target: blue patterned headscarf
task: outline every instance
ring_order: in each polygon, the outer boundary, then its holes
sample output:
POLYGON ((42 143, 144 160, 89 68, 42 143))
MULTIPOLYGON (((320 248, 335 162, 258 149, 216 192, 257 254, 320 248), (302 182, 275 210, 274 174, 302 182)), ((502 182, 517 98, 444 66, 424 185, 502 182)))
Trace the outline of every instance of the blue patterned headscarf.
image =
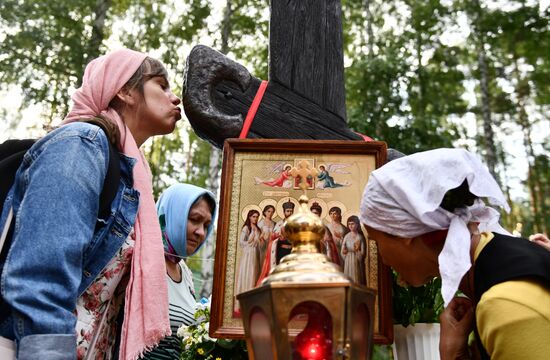
MULTIPOLYGON (((216 203, 214 195, 208 190, 193 185, 177 183, 171 186, 163 192, 157 203, 157 211, 162 230, 165 253, 172 254, 181 257, 191 256, 199 250, 202 244, 197 248, 193 254, 187 254, 186 247, 186 239, 187 221, 190 210, 199 197, 204 195, 210 198, 216 203)), ((208 228, 204 243, 208 238, 212 231, 216 212, 216 205, 212 213, 212 222, 208 228)))

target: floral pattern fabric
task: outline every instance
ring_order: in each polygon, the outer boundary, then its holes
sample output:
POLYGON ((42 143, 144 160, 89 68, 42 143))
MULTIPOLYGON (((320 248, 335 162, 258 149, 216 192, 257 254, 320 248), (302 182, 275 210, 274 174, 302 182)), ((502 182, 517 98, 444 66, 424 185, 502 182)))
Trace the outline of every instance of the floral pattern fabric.
POLYGON ((133 230, 115 256, 101 272, 95 280, 78 299, 75 311, 77 318, 76 330, 77 334, 77 359, 112 359, 117 329, 116 319, 124 298, 135 241, 135 235, 133 230))

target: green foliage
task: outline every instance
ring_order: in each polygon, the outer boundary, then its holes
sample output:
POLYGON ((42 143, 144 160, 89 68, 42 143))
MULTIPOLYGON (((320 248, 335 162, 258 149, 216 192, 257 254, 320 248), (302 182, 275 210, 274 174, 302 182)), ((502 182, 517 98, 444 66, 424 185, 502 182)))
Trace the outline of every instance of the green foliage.
POLYGON ((435 323, 439 322, 439 316, 443 309, 443 299, 441 295, 441 278, 436 278, 425 285, 420 287, 403 287, 398 284, 396 272, 392 272, 393 306, 394 324, 400 324, 404 326, 413 325, 416 323, 435 323))
MULTIPOLYGON (((488 7, 489 2, 475 0, 450 2, 438 1, 393 0, 385 3, 356 0, 343 0, 345 49, 347 58, 346 79, 348 124, 355 130, 387 142, 390 147, 409 153, 440 147, 454 147, 459 139, 461 144, 471 144, 482 156, 493 145, 498 159, 496 172, 504 176, 511 158, 519 155, 506 153, 502 146, 504 134, 521 129, 529 164, 527 185, 530 197, 529 204, 514 217, 505 218, 509 223, 522 222, 534 224, 532 230, 549 231, 544 221, 548 216, 541 201, 546 198, 542 177, 547 169, 535 164, 535 158, 549 153, 539 144, 533 143, 531 130, 539 121, 548 124, 548 107, 550 96, 548 54, 550 50, 549 23, 550 8, 541 8, 536 1, 506 1, 499 7, 488 7), (481 70, 479 60, 480 47, 486 51, 489 110, 492 114, 490 127, 498 136, 486 137, 480 130, 472 140, 465 137, 468 132, 457 120, 466 115, 474 115, 481 130, 482 118, 481 70), (449 43, 444 36, 452 26, 458 32, 464 29, 464 18, 469 24, 466 41, 449 43)), ((526 176, 510 171, 511 176, 526 176)))
MULTIPOLYGON (((518 218, 523 219, 522 226, 523 224, 522 236, 527 237, 531 234, 541 232, 541 229, 550 229, 550 160, 548 156, 540 155, 534 159, 533 174, 531 180, 539 196, 536 198, 537 212, 534 211, 532 201, 523 201, 518 203, 516 210, 519 214, 518 218)), ((550 150, 547 144, 546 153, 550 150)))
POLYGON ((393 353, 391 345, 374 345, 373 349, 372 358, 374 360, 393 360, 393 353))
POLYGON ((268 54, 269 6, 268 1, 258 0, 237 0, 231 2, 232 13, 229 20, 231 31, 228 39, 228 51, 229 56, 245 64, 253 75, 264 80, 268 78, 268 54))
MULTIPOLYGON (((398 35, 396 29, 377 29, 385 24, 379 20, 386 14, 386 9, 373 6, 371 10, 373 16, 371 26, 378 30, 375 38, 367 40, 371 42, 374 53, 353 53, 354 62, 346 70, 347 103, 348 107, 349 123, 355 130, 385 141, 392 147, 406 153, 410 153, 440 147, 451 147, 453 140, 457 139, 461 130, 447 120, 450 116, 462 116, 467 110, 466 104, 462 96, 464 92, 464 73, 459 69, 461 48, 443 45, 438 39, 443 29, 441 19, 448 11, 439 1, 419 2, 410 1, 403 4, 391 3, 402 8, 406 8, 410 13, 410 19, 401 19, 403 28, 398 35), (433 54, 427 58, 426 53, 433 54)), ((348 1, 350 14, 353 14, 353 1, 348 1)), ((362 44, 362 37, 357 43, 362 44)))
POLYGON ((157 137, 153 138, 150 147, 145 153, 151 169, 153 180, 153 189, 154 197, 157 199, 164 190, 174 182, 185 182, 186 174, 180 170, 184 167, 184 160, 181 156, 179 157, 172 156, 173 153, 181 152, 184 145, 181 131, 175 131, 174 133, 161 137, 157 137))
MULTIPOLYGON (((449 147, 469 140, 481 154, 494 142, 499 162, 497 172, 503 177, 511 155, 502 151, 502 132, 523 131, 530 180, 526 184, 530 198, 510 221, 523 221, 526 229, 548 231, 547 177, 549 169, 540 158, 547 156, 548 149, 534 142, 530 130, 536 125, 547 124, 550 100, 549 29, 550 10, 533 0, 507 0, 496 8, 490 1, 392 0, 386 1, 342 0, 348 124, 355 130, 387 142, 390 147, 409 153, 440 147, 449 147), (492 128, 499 138, 486 138, 480 130, 474 139, 466 139, 464 126, 457 125, 465 114, 474 115, 480 125, 482 117, 479 54, 479 48, 485 49, 492 128), (452 26, 464 31, 465 41, 450 44, 444 36, 452 26)), ((258 78, 268 79, 268 61, 269 2, 265 0, 235 0, 216 3, 206 0, 2 0, 0 8, 0 91, 16 86, 23 91, 23 108, 39 103, 44 109, 42 116, 48 122, 57 122, 67 113, 70 91, 79 86, 85 65, 90 59, 119 44, 151 53, 160 58, 175 77, 172 81, 181 92, 181 78, 188 49, 200 40, 226 52, 228 56, 243 64, 258 78), (217 8, 230 4, 228 18, 212 20, 217 8), (228 23, 226 38, 222 39, 222 20, 228 23)), ((208 173, 210 146, 193 135, 187 136, 188 126, 179 133, 154 140, 147 155, 153 170, 156 196, 172 182, 182 181, 204 186, 208 173)), ((15 123, 19 117, 0 108, 0 119, 15 123)))
POLYGON ((170 68, 181 74, 185 58, 178 55, 182 46, 196 39, 210 13, 209 3, 205 0, 189 0, 184 3, 171 0, 152 1, 140 0, 3 0, 0 4, 0 26, 3 30, 0 36, 0 90, 5 89, 11 84, 17 84, 23 91, 23 107, 38 103, 45 107, 45 115, 49 122, 62 118, 68 112, 69 98, 69 89, 79 86, 86 63, 106 50, 105 41, 113 37, 118 38, 127 47, 148 52, 159 48, 163 62, 170 68), (122 27, 116 34, 112 34, 113 25, 131 21, 132 26, 122 27))
POLYGON ((209 302, 202 301, 194 315, 195 321, 193 325, 187 326, 183 325, 177 332, 178 336, 182 338, 182 351, 180 360, 199 360, 203 359, 208 360, 226 359, 243 360, 248 359, 246 344, 244 340, 216 339, 210 338, 208 333, 210 316, 209 302))
POLYGON ((175 182, 180 182, 193 184, 201 187, 205 187, 209 172, 209 158, 212 147, 208 142, 202 140, 186 125, 175 131, 171 134, 165 136, 153 138, 150 147, 145 151, 147 159, 150 165, 153 177, 153 191, 156 199, 169 186, 175 182))
POLYGON ((50 121, 56 116, 66 112, 69 99, 67 90, 77 83, 82 75, 88 51, 87 45, 92 31, 92 19, 90 15, 94 10, 95 1, 87 0, 64 1, 52 0, 19 1, 13 0, 3 0, 0 4, 0 26, 3 30, 0 36, 0 87, 5 89, 8 84, 19 84, 24 94, 24 105, 41 103, 48 105, 48 116, 50 121))
POLYGON ((127 2, 127 7, 123 14, 125 19, 130 19, 136 26, 124 28, 117 36, 124 45, 131 48, 142 49, 149 52, 154 49, 159 49, 161 53, 160 60, 170 68, 181 74, 185 58, 181 53, 182 46, 189 46, 198 36, 206 26, 206 20, 211 12, 209 2, 204 0, 189 0, 184 2, 171 0, 133 0, 127 2))

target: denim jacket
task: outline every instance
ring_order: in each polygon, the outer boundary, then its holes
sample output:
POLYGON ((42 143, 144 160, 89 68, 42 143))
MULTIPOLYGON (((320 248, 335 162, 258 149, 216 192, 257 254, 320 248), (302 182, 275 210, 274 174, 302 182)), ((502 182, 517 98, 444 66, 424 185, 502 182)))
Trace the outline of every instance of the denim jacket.
POLYGON ((18 359, 76 359, 75 307, 77 299, 86 289, 117 252, 133 227, 138 209, 139 193, 133 187, 132 169, 136 160, 120 154, 121 181, 115 198, 112 203, 110 216, 106 219, 98 219, 99 198, 108 166, 109 148, 107 137, 99 127, 87 123, 77 122, 57 129, 41 139, 27 152, 15 178, 14 184, 6 199, 0 220, 0 230, 4 227, 9 209, 13 207, 14 227, 12 242, 5 263, 0 265, 1 273, 0 288, 3 298, 10 307, 11 312, 7 319, 0 319, 0 335, 16 341, 18 349, 18 359))

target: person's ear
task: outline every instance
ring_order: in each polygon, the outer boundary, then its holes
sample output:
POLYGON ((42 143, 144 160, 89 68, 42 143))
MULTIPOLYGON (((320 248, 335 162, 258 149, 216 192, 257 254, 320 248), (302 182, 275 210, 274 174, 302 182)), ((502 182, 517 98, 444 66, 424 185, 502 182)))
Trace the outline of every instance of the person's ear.
POLYGON ((115 96, 118 100, 125 104, 129 106, 133 106, 137 103, 137 99, 136 92, 134 91, 123 88, 123 89, 119 90, 115 96))

